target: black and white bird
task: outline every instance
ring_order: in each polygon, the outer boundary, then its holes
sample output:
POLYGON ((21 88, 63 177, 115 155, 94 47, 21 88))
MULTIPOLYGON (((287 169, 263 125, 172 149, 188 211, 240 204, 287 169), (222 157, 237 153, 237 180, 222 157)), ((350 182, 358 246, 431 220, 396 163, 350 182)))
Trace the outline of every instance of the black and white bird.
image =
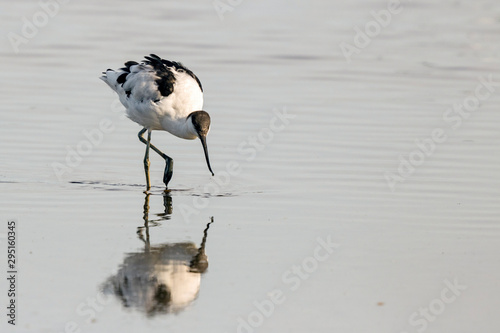
POLYGON ((146 192, 150 190, 149 163, 149 147, 165 159, 166 164, 163 181, 167 187, 172 177, 173 171, 173 159, 162 152, 151 143, 151 131, 156 130, 163 130, 183 139, 200 139, 203 147, 206 161, 212 176, 214 175, 210 165, 206 139, 210 129, 210 117, 208 113, 202 110, 203 104, 203 92, 201 83, 194 73, 180 63, 163 59, 153 53, 140 63, 133 61, 126 62, 124 67, 116 71, 111 69, 106 70, 100 78, 110 86, 118 95, 121 103, 125 106, 127 117, 144 127, 138 134, 140 141, 146 144, 146 151, 144 159, 144 166, 146 177, 146 192), (147 140, 143 135, 147 130, 147 140))

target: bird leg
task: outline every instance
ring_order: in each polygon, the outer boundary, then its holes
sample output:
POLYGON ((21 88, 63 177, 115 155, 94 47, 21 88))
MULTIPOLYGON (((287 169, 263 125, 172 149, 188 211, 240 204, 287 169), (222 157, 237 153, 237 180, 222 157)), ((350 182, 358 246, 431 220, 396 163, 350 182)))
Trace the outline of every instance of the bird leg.
POLYGON ((150 182, 149 165, 150 167, 149 154, 150 145, 151 135, 151 131, 148 131, 148 138, 146 144, 146 150, 144 160, 144 166, 146 178, 146 191, 147 193, 150 189, 150 182))
MULTIPOLYGON (((166 168, 165 166, 163 181, 166 186, 168 186, 168 184, 172 177, 173 173, 173 159, 168 156, 165 154, 152 144, 151 145, 150 140, 151 132, 148 132, 148 140, 146 140, 143 136, 143 135, 147 130, 148 129, 144 128, 138 133, 139 140, 155 151, 157 153, 164 159, 166 163, 166 168)), ((147 179, 149 182, 149 172, 147 172, 147 179)), ((149 164, 148 166, 148 171, 149 169, 149 164)), ((148 189, 149 191, 149 186, 148 189)))

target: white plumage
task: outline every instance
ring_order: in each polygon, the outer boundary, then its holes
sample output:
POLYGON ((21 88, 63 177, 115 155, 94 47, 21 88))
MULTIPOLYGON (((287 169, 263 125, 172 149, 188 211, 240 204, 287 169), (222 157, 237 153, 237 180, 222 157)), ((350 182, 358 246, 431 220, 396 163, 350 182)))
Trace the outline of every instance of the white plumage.
POLYGON ((203 146, 208 167, 213 174, 210 166, 206 144, 206 136, 210 129, 210 116, 203 109, 203 90, 199 80, 194 73, 180 63, 163 59, 151 53, 143 62, 139 63, 132 61, 127 62, 124 67, 117 71, 110 69, 106 70, 100 78, 105 82, 117 93, 121 102, 125 106, 127 115, 131 119, 145 128, 139 133, 140 140, 147 144, 145 160, 146 177, 149 191, 149 157, 148 152, 150 147, 163 157, 167 162, 164 179, 166 186, 172 175, 173 164, 172 159, 150 144, 151 130, 164 130, 178 137, 191 140, 199 137, 203 146), (148 137, 147 143, 142 136, 147 129, 148 137))
POLYGON ((155 69, 153 65, 143 62, 118 71, 107 70, 101 78, 118 94, 121 102, 125 107, 128 117, 135 122, 150 130, 165 130, 176 136, 186 139, 196 139, 197 135, 191 122, 187 122, 188 115, 194 111, 203 110, 203 93, 196 79, 191 76, 182 65, 177 67, 165 65, 165 71, 155 69), (161 80, 166 71, 173 76, 174 82, 172 82, 173 92, 164 97, 161 93, 157 82, 161 80), (125 74, 125 82, 119 83, 118 78, 125 74))

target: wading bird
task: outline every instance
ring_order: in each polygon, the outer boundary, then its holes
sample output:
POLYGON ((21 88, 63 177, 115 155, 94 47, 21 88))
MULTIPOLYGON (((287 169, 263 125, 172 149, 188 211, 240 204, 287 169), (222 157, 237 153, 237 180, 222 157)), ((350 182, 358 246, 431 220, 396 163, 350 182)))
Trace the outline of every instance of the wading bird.
POLYGON ((144 166, 146 177, 146 192, 151 188, 149 173, 149 148, 153 150, 165 159, 166 164, 163 181, 167 187, 173 173, 173 159, 165 154, 151 143, 151 131, 156 130, 163 130, 183 139, 194 139, 199 138, 203 146, 205 157, 209 171, 214 175, 210 165, 206 137, 210 129, 210 117, 208 113, 202 110, 203 102, 203 92, 201 83, 194 73, 180 63, 163 59, 153 53, 140 63, 133 61, 126 62, 124 67, 116 71, 111 69, 106 70, 100 78, 110 86, 118 95, 121 102, 126 107, 126 113, 129 118, 144 127, 138 134, 140 141, 147 145, 144 160, 144 166), (143 135, 147 130, 147 140, 143 135))

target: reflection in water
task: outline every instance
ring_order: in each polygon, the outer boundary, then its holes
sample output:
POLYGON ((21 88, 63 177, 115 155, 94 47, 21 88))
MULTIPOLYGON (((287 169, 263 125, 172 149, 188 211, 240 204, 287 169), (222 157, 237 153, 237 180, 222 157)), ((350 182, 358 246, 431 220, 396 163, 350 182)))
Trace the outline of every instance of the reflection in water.
POLYGON ((149 194, 146 194, 144 206, 144 226, 138 228, 137 234, 146 246, 142 252, 128 254, 118 272, 107 280, 102 288, 105 293, 116 295, 122 302, 125 307, 136 308, 143 311, 149 316, 161 313, 176 313, 187 307, 197 296, 200 288, 201 274, 205 272, 208 266, 208 262, 205 250, 208 229, 213 221, 213 216, 204 231, 201 244, 198 249, 195 244, 190 242, 170 243, 158 245, 150 245, 149 226, 157 226, 161 221, 170 219, 172 211, 172 198, 167 194, 163 195, 165 211, 155 220, 149 219, 149 194))

